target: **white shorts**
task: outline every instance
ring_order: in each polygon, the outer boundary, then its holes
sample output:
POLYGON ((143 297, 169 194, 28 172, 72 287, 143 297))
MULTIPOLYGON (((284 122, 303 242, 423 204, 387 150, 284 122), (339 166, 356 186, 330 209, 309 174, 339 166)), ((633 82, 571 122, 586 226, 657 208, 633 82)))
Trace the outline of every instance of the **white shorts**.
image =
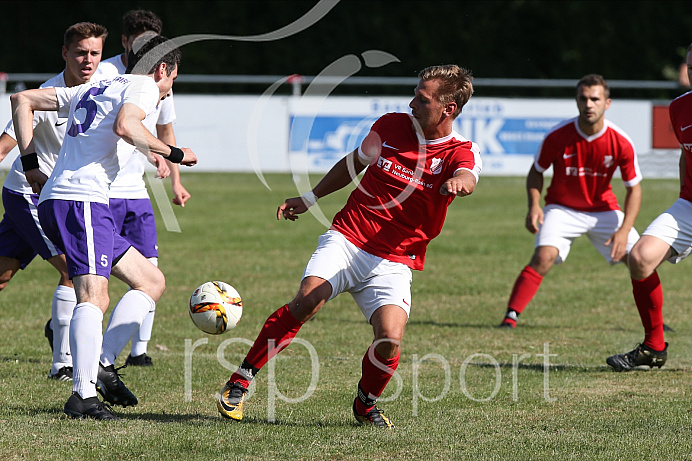
MULTIPOLYGON (((566 260, 573 242, 576 238, 586 234, 592 244, 609 263, 615 264, 610 257, 611 247, 604 244, 622 224, 625 214, 619 210, 615 210, 599 212, 585 212, 577 211, 567 207, 551 204, 544 207, 544 223, 541 227, 535 239, 535 247, 544 246, 552 246, 557 248, 559 252, 556 264, 560 264, 566 260)), ((627 249, 628 253, 640 237, 633 227, 628 236, 627 249)))
POLYGON ((402 308, 408 316, 410 312, 412 272, 410 268, 404 264, 390 261, 373 255, 358 248, 350 242, 340 232, 329 230, 320 236, 318 246, 306 266, 303 277, 314 276, 327 280, 333 289, 329 301, 342 292, 349 292, 352 296, 368 321, 377 309, 385 305, 396 305, 402 308))
POLYGON ((667 243, 677 254, 668 259, 668 261, 675 264, 686 258, 692 251, 692 202, 679 197, 667 210, 656 218, 646 229, 642 234, 656 237, 667 243))

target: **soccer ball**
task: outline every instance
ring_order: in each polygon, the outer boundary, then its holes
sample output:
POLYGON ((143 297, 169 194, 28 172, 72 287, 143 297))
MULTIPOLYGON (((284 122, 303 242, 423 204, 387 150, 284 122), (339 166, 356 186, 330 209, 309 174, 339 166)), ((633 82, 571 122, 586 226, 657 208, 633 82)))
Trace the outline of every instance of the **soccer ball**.
POLYGON ((199 286, 192 294, 189 305, 189 314, 194 324, 201 330, 209 334, 220 334, 235 327, 238 323, 242 315, 242 301, 241 297, 234 287, 226 283, 218 281, 210 281, 199 286))

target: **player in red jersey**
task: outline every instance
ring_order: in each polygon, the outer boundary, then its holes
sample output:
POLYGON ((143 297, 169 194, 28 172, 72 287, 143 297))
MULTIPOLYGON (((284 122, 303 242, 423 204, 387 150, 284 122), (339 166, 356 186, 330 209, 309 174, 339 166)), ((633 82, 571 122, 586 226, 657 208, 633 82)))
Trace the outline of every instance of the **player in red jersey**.
POLYGON ((544 277, 555 263, 564 263, 574 239, 585 234, 603 257, 612 264, 626 261, 626 255, 640 237, 633 226, 641 206, 641 175, 634 146, 628 136, 614 124, 605 119, 605 111, 610 107, 609 88, 607 82, 600 75, 590 74, 578 81, 576 100, 580 115, 561 123, 547 134, 537 154, 526 180, 529 209, 524 226, 532 233, 537 234, 533 256, 516 280, 509 301, 506 315, 499 327, 515 329, 518 317, 535 295, 544 277), (618 166, 626 189, 624 214, 620 209, 611 187, 611 179, 618 166), (547 191, 545 209, 541 208, 540 201, 543 184, 543 174, 552 165, 554 177, 547 191))
POLYGON ((226 418, 242 420, 244 397, 250 382, 267 361, 288 345, 304 323, 317 313, 327 301, 346 291, 350 293, 373 328, 374 340, 362 360, 362 373, 353 407, 354 415, 359 422, 385 428, 395 427, 375 405, 398 365, 401 343, 411 304, 411 269, 423 270, 427 243, 440 233, 448 207, 454 198, 467 196, 474 191, 481 168, 478 146, 452 130, 452 124, 473 92, 471 73, 454 65, 430 67, 421 71, 413 100, 409 104, 413 114, 389 113, 377 120, 359 148, 340 160, 309 193, 287 200, 278 208, 277 217, 293 221, 323 197, 348 185, 359 172, 369 166, 358 188, 352 192, 345 206, 335 217, 331 228, 320 237, 318 247, 308 263, 297 296, 269 317, 242 364, 225 385, 217 402, 219 411, 226 418))
MULTIPOLYGON (((629 371, 639 366, 662 367, 666 362, 668 345, 664 339, 664 325, 662 317, 663 293, 657 269, 665 260, 675 264, 686 258, 692 251, 692 128, 692 92, 688 92, 672 101, 669 107, 670 118, 675 135, 681 147, 680 168, 680 194, 678 199, 649 225, 636 245, 632 248, 629 259, 629 266, 635 300, 645 332, 645 340, 630 352, 609 356, 605 362, 617 371, 629 371)), ((692 77, 692 43, 688 48, 686 60, 688 76, 692 77)))

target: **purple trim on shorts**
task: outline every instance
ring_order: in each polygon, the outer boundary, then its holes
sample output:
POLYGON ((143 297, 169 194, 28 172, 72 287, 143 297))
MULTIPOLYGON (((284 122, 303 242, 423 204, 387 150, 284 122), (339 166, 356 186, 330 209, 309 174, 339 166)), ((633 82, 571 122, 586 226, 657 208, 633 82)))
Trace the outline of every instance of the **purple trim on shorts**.
POLYGON ((151 202, 149 199, 129 199, 111 198, 109 202, 109 207, 115 223, 116 232, 127 240, 136 249, 147 258, 158 257, 156 222, 151 202))
POLYGON ((62 253, 60 249, 48 239, 38 221, 38 212, 36 206, 38 199, 38 194, 22 194, 3 187, 2 198, 5 213, 0 224, 0 255, 19 260, 21 268, 24 269, 38 253, 45 260, 49 259, 62 253))

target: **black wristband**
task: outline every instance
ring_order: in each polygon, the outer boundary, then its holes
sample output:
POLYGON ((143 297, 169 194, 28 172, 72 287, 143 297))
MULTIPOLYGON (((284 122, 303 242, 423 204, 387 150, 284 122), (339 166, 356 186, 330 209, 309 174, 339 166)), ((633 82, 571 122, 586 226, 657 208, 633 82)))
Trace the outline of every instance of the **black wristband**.
POLYGON ((32 153, 21 156, 21 160, 23 171, 26 172, 26 171, 39 168, 39 163, 37 153, 32 153))
POLYGON ((184 157, 184 153, 183 152, 180 148, 173 146, 168 145, 170 146, 171 152, 167 159, 168 160, 173 163, 181 163, 184 157))

